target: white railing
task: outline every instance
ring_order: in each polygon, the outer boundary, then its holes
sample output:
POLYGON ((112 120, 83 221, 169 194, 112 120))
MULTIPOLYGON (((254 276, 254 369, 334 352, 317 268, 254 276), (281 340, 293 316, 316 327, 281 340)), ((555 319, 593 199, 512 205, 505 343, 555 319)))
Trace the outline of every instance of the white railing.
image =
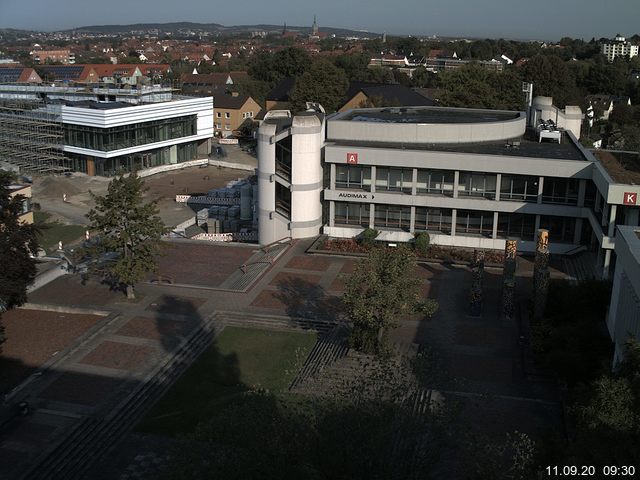
POLYGON ((178 203, 202 204, 207 205, 240 205, 240 198, 235 197, 233 198, 213 197, 205 196, 177 195, 176 195, 175 201, 178 203))
POLYGON ((258 237, 256 232, 249 233, 202 233, 198 234, 191 238, 191 240, 199 240, 213 242, 221 242, 244 241, 257 241, 258 237))

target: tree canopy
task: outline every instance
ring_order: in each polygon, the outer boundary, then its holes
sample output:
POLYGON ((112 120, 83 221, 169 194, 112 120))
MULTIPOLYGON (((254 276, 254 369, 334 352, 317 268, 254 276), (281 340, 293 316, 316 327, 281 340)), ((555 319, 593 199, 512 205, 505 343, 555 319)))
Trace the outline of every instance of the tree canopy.
POLYGON ((339 107, 344 99, 348 86, 348 80, 346 75, 343 70, 337 67, 332 63, 326 60, 318 60, 312 64, 302 76, 298 78, 290 97, 294 110, 303 110, 305 106, 305 102, 317 102, 321 104, 328 113, 336 111, 339 107))
POLYGON ((374 247, 367 257, 359 262, 356 269, 347 282, 344 298, 347 313, 352 323, 350 342, 355 348, 368 353, 383 353, 386 348, 387 335, 390 329, 395 326, 399 315, 416 311, 424 303, 420 296, 420 281, 415 274, 415 256, 408 248, 401 246, 396 248, 374 247))
POLYGON ((133 286, 156 268, 156 255, 160 252, 162 234, 167 230, 158 214, 157 201, 145 203, 143 197, 145 190, 144 182, 134 171, 128 176, 121 175, 110 182, 106 196, 94 196, 96 205, 87 215, 93 229, 99 232, 99 239, 86 249, 94 259, 94 269, 100 270, 110 282, 125 288, 129 299, 134 297, 133 286), (118 255, 112 261, 104 262, 104 254, 114 252, 118 255), (106 263, 104 268, 99 266, 106 263))
MULTIPOLYGON (((27 286, 34 280, 36 273, 35 259, 31 256, 38 251, 37 227, 31 224, 21 223, 19 218, 23 211, 23 203, 26 199, 21 195, 12 196, 9 187, 14 181, 13 175, 0 169, 0 266, 0 315, 4 311, 23 304, 27 299, 27 286)), ((0 326, 0 345, 5 338, 0 326)))

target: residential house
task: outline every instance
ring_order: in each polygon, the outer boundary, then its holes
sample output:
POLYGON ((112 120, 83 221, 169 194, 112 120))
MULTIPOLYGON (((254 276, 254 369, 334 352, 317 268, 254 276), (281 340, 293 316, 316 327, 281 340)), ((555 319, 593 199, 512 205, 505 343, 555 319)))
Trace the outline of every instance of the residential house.
POLYGON ((236 92, 229 94, 214 95, 214 135, 220 137, 226 137, 231 135, 241 127, 246 122, 252 122, 258 115, 262 109, 254 99, 247 95, 240 95, 236 92))
POLYGON ((42 83, 42 79, 33 68, 28 68, 21 66, 15 66, 15 64, 4 64, 0 66, 0 83, 42 83))
POLYGON ((359 82, 351 82, 349 87, 345 96, 346 102, 337 110, 340 112, 356 108, 394 106, 400 107, 409 106, 435 106, 436 102, 416 92, 410 88, 399 84, 382 84, 359 82))
POLYGON ((18 219, 20 223, 34 224, 33 212, 31 208, 32 189, 30 184, 12 184, 7 187, 10 190, 9 197, 12 198, 20 194, 23 198, 22 203, 22 208, 18 219))
POLYGON ((587 102, 593 106, 596 120, 603 120, 607 121, 616 104, 624 104, 631 105, 630 97, 626 96, 602 95, 590 95, 586 97, 587 102))

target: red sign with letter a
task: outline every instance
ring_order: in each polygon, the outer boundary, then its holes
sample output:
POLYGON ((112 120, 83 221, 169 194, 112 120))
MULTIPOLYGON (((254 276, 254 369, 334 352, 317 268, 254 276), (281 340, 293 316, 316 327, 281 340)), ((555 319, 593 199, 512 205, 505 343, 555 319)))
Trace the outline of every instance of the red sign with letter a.
POLYGON ((347 164, 358 164, 358 154, 356 153, 347 153, 347 164))
POLYGON ((636 205, 637 201, 637 193, 626 192, 624 193, 623 204, 626 205, 636 205))

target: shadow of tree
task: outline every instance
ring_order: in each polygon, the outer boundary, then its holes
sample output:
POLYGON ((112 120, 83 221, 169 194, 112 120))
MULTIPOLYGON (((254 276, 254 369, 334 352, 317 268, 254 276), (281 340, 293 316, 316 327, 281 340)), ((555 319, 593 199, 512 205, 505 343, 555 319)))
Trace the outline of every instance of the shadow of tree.
POLYGON ((326 290, 322 287, 305 280, 293 279, 287 279, 278 283, 278 292, 273 296, 285 305, 287 316, 327 320, 341 320, 343 317, 343 310, 342 299, 336 296, 327 294, 326 290))

